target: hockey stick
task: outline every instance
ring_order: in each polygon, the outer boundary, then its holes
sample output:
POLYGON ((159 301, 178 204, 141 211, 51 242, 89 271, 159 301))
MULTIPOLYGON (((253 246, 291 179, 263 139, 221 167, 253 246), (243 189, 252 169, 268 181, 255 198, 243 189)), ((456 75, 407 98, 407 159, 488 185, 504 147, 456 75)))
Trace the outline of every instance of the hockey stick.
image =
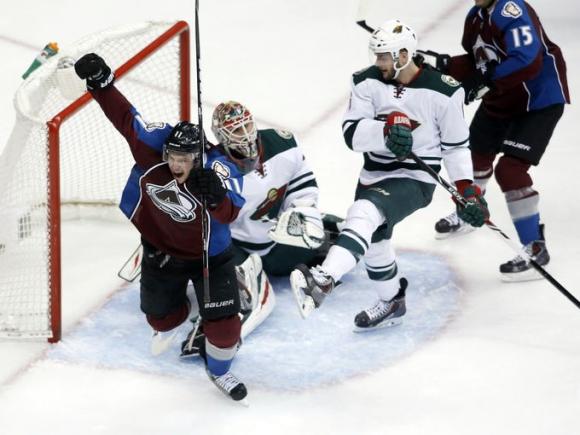
MULTIPOLYGON (((573 303, 576 307, 580 309, 580 301, 577 299, 551 275, 526 252, 521 245, 509 238, 504 232, 488 219, 484 224, 506 243, 510 248, 527 261, 550 283, 573 303)), ((432 177, 446 190, 451 194, 460 205, 465 206, 469 203, 450 183, 443 178, 428 165, 419 157, 411 151, 410 157, 425 171, 432 177)))
POLYGON ((132 282, 140 275, 141 271, 141 263, 143 252, 142 246, 140 243, 139 245, 127 260, 121 268, 118 273, 118 277, 128 282, 132 282))
MULTIPOLYGON (((199 0, 195 1, 195 28, 196 50, 197 85, 198 119, 198 124, 201 131, 202 161, 202 168, 205 163, 205 135, 203 131, 202 103, 201 98, 201 82, 200 59, 200 43, 199 20, 199 0)), ((207 201, 205 197, 202 197, 202 219, 203 261, 203 285, 204 303, 210 303, 209 277, 209 234, 208 219, 206 215, 207 211, 207 201)))

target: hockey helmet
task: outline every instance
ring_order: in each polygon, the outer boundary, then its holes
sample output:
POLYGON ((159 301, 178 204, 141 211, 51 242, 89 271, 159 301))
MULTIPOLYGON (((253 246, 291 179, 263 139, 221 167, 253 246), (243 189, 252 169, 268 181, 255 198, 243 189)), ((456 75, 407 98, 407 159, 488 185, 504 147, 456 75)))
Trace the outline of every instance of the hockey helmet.
POLYGON ((238 102, 234 101, 221 102, 215 109, 212 118, 212 130, 216 138, 223 147, 226 153, 238 167, 243 174, 248 173, 255 169, 259 159, 258 140, 258 132, 252 114, 245 106, 238 102))
POLYGON ((414 55, 415 55, 418 43, 417 37, 413 29, 399 20, 389 20, 380 25, 372 34, 369 43, 369 55, 373 63, 377 54, 390 53, 394 62, 395 76, 411 62, 414 55), (405 50, 408 54, 408 61, 403 65, 399 65, 399 58, 401 50, 405 50))
POLYGON ((194 167, 201 167, 201 162, 202 146, 199 126, 186 121, 182 121, 175 125, 163 145, 163 161, 167 161, 169 153, 191 154, 193 159, 194 167))

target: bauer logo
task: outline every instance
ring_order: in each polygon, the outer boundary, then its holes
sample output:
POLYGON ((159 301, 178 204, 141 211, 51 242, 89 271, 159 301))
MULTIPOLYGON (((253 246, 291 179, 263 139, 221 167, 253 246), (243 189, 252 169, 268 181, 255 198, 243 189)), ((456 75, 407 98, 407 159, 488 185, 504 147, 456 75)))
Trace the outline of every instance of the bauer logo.
POLYGON ((522 10, 517 4, 512 1, 508 1, 504 6, 501 12, 501 15, 508 18, 517 18, 521 16, 522 14, 522 10))
POLYGON ((193 221, 196 216, 194 212, 196 206, 195 202, 182 193, 179 188, 175 179, 168 183, 167 185, 161 186, 150 183, 146 183, 146 191, 153 203, 157 208, 170 216, 174 220, 181 223, 193 221))
POLYGON ((233 299, 229 299, 229 300, 224 301, 205 303, 203 308, 208 309, 217 308, 229 306, 234 305, 234 301, 233 299))

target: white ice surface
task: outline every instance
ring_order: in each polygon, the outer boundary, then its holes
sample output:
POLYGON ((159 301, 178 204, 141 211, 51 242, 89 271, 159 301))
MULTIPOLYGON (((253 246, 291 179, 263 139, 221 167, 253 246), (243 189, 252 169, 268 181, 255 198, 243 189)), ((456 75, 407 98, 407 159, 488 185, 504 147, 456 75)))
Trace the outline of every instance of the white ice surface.
MULTIPOLYGON (((434 241, 432 224, 452 208, 447 195, 439 188, 431 205, 397 226, 394 241, 407 268, 416 255, 442 262, 440 269, 452 275, 461 289, 459 301, 450 296, 448 320, 405 352, 399 328, 384 333, 385 348, 396 343, 393 353, 377 348, 373 338, 354 338, 332 326, 334 309, 347 320, 370 299, 353 297, 346 308, 338 305, 347 292, 334 294, 317 314, 327 318, 330 324, 315 319, 316 328, 284 311, 284 296, 274 314, 240 352, 239 370, 247 373, 250 407, 245 409, 225 400, 191 363, 191 379, 182 365, 160 363, 163 373, 147 358, 139 359, 146 325, 138 322, 138 308, 128 300, 126 309, 136 320, 135 329, 103 329, 100 320, 122 297, 135 297, 135 288, 123 288, 115 273, 136 244, 137 234, 128 224, 72 222, 64 226, 64 344, 52 347, 38 342, 0 342, 0 434, 150 434, 213 433, 476 434, 580 434, 580 312, 548 283, 502 284, 497 277, 497 266, 513 254, 485 228, 458 240, 434 241), (277 369, 276 362, 294 359, 303 351, 302 379, 317 361, 349 371, 363 358, 368 368, 326 383, 321 375, 299 388, 272 388, 277 376, 288 385, 296 379, 277 369), (266 341, 269 324, 287 335, 288 347, 266 341), (293 338, 313 334, 313 346, 296 347, 293 338), (67 346, 80 345, 95 344, 80 354, 67 346), (317 340, 336 345, 332 353, 317 340), (355 339, 362 343, 344 354, 355 339), (124 351, 131 352, 125 361, 119 357, 124 351)), ((202 72, 206 123, 213 104, 222 99, 242 99, 263 123, 294 130, 320 183, 322 209, 344 215, 353 193, 361 160, 344 146, 339 124, 348 99, 350 73, 367 65, 367 35, 353 24, 358 3, 354 0, 201 0, 202 72)), ((13 123, 12 97, 23 73, 40 48, 53 39, 62 44, 111 25, 135 21, 177 18, 193 22, 193 1, 171 0, 162 4, 151 0, 82 2, 66 0, 34 1, 5 4, 0 18, 0 45, 3 61, 0 71, 0 148, 4 145, 13 123)), ((532 170, 536 188, 541 192, 541 210, 552 260, 548 270, 578 298, 580 246, 578 179, 578 108, 568 105, 540 167, 532 170)), ((421 47, 457 53, 464 15, 473 2, 460 0, 377 2, 368 21, 374 25, 386 18, 399 17, 417 29, 421 47)), ((564 51, 573 103, 580 85, 579 9, 573 0, 533 0, 549 35, 564 51)), ((493 181, 487 194, 494 221, 511 236, 515 236, 501 193, 493 181)), ((424 313, 432 295, 418 298, 408 314, 424 313)), ((428 283, 427 263, 418 262, 414 271, 423 283, 428 283)))

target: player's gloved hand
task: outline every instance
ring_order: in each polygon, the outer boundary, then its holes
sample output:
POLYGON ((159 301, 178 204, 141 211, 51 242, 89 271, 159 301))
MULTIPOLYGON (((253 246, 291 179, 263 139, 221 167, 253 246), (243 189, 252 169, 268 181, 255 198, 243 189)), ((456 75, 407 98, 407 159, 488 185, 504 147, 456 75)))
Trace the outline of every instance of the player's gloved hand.
POLYGON ((462 180, 456 183, 460 194, 469 202, 465 207, 457 203, 457 214, 462 220, 475 227, 481 227, 489 217, 489 211, 487 207, 487 203, 484 198, 479 187, 465 180, 462 180))
POLYGON ((91 90, 102 89, 112 84, 114 80, 114 74, 112 73, 110 68, 101 57, 94 53, 89 53, 80 58, 75 64, 74 66, 76 74, 87 83, 87 89, 91 90))
POLYGON ((384 128, 385 144, 388 149, 401 161, 405 160, 411 152, 413 143, 412 130, 411 121, 406 114, 399 112, 392 112, 387 118, 384 128))
POLYGON ((449 67, 451 59, 451 56, 447 54, 441 54, 431 50, 417 50, 417 54, 421 55, 423 59, 423 62, 438 70, 444 74, 448 74, 449 67))
POLYGON ((497 63, 496 61, 489 61, 480 68, 477 69, 476 73, 466 79, 461 83, 465 91, 465 103, 466 105, 476 100, 481 99, 486 92, 493 88, 493 83, 492 79, 497 63))
POLYGON ((209 208, 215 208, 226 198, 227 190, 219 176, 211 169, 207 168, 201 168, 193 170, 186 181, 187 189, 196 196, 203 196, 207 200, 209 208))

